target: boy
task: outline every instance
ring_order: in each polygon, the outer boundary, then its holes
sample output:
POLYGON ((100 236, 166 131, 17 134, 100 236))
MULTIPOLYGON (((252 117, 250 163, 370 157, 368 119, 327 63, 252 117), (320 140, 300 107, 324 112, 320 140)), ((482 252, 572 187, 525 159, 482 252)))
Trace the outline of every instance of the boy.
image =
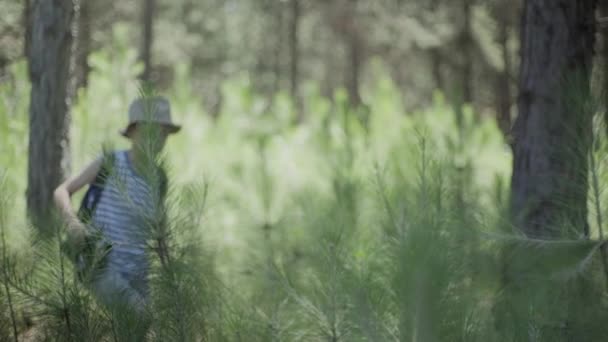
POLYGON ((99 230, 101 236, 111 247, 103 262, 103 266, 91 281, 91 287, 99 301, 109 306, 116 305, 128 307, 140 312, 146 305, 148 294, 147 283, 148 263, 146 255, 146 229, 159 211, 159 191, 153 187, 150 178, 151 170, 158 171, 155 160, 164 146, 168 135, 177 133, 182 127, 172 122, 169 101, 161 96, 136 99, 130 106, 127 127, 119 132, 132 142, 131 149, 123 151, 113 151, 111 155, 111 166, 95 209, 91 214, 90 227, 80 221, 71 204, 71 195, 88 184, 94 182, 108 156, 98 158, 76 175, 68 179, 55 190, 54 199, 67 225, 68 241, 74 251, 83 251, 92 227, 99 230))

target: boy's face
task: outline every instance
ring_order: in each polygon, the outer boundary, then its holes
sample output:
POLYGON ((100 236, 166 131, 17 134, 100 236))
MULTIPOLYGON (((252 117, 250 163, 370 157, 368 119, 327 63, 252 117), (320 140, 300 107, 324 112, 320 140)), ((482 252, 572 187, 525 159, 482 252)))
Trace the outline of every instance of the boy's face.
POLYGON ((161 124, 155 123, 141 123, 136 123, 130 135, 129 135, 135 147, 139 148, 142 152, 148 153, 152 156, 158 155, 164 147, 167 138, 170 133, 169 128, 161 124))

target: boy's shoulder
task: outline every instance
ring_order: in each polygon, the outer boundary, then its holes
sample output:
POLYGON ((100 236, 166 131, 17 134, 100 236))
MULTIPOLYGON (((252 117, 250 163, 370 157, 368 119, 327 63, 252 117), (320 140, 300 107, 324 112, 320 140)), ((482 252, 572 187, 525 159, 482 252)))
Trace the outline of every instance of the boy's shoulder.
POLYGON ((107 157, 116 158, 122 155, 124 155, 129 151, 125 149, 107 149, 103 148, 102 151, 101 156, 103 157, 107 157))
POLYGON ((118 159, 120 159, 121 155, 124 151, 120 150, 102 149, 102 152, 99 157, 102 161, 102 170, 105 168, 112 168, 118 159))

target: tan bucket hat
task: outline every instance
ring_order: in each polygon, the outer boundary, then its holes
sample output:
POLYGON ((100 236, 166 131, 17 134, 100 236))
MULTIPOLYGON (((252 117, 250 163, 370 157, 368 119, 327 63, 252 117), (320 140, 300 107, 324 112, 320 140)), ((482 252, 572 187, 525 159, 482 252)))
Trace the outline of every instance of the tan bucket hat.
POLYGON ((169 101, 165 98, 161 96, 153 96, 155 97, 139 98, 131 103, 128 114, 128 123, 126 127, 118 132, 126 137, 132 125, 139 122, 154 122, 168 127, 171 134, 179 132, 182 126, 173 122, 171 116, 171 107, 169 101))

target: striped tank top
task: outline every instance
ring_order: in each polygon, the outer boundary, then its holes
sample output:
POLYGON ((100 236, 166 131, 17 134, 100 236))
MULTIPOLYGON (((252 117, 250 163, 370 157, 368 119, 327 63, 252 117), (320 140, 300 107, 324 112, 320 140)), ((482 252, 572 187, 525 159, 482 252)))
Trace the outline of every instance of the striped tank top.
POLYGON ((104 188, 92 218, 93 225, 101 231, 105 239, 111 242, 112 248, 108 255, 107 266, 110 271, 117 272, 129 280, 142 279, 147 276, 149 265, 146 253, 147 230, 154 217, 155 207, 150 186, 136 173, 130 161, 127 151, 115 151, 114 156, 114 162, 111 174, 106 181, 104 188))

